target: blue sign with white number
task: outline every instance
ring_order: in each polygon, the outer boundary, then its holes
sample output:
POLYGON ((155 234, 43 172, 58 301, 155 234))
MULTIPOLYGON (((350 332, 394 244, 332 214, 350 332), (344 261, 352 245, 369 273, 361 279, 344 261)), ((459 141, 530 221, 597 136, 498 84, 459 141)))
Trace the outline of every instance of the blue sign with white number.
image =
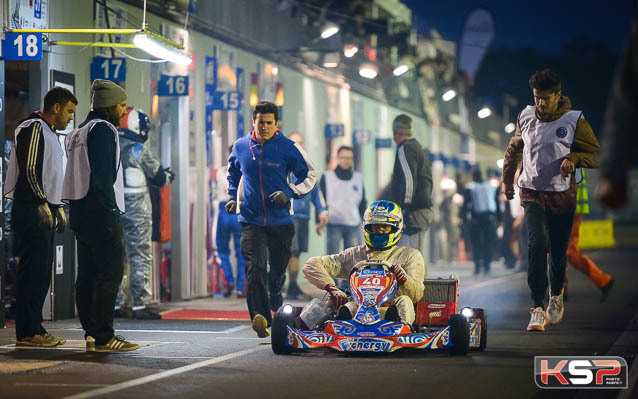
POLYGON ((126 81, 126 59, 122 58, 116 58, 94 57, 90 67, 90 73, 91 81, 98 79, 103 79, 110 80, 114 82, 121 82, 126 81))
POLYGON ((329 139, 339 137, 343 137, 345 134, 345 129, 343 124, 327 124, 325 125, 324 134, 326 139, 329 139))
POLYGON ((42 60, 42 33, 6 33, 3 43, 3 54, 4 60, 42 60))
POLYGON ((212 93, 212 95, 210 98, 211 103, 210 105, 213 109, 220 110, 239 110, 241 106, 243 98, 242 93, 234 91, 225 92, 217 91, 212 93))
POLYGON ((158 96, 187 96, 189 92, 189 76, 179 76, 161 75, 160 79, 158 83, 158 96))
POLYGON ((375 148, 379 149, 382 148, 390 148, 392 147, 393 139, 391 138, 376 138, 375 143, 375 148))

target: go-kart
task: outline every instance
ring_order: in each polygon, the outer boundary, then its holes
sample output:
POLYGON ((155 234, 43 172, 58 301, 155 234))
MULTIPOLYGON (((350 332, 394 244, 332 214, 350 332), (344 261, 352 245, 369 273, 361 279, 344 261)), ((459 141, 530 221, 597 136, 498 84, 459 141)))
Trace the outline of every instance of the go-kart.
MULTIPOLYGON (((289 354, 295 351, 319 348, 328 348, 342 352, 393 352, 400 349, 446 350, 452 355, 466 355, 469 350, 485 350, 487 335, 485 310, 466 307, 458 315, 458 279, 452 276, 448 279, 426 279, 424 297, 415 307, 417 318, 412 326, 399 321, 383 319, 379 310, 382 305, 392 298, 397 289, 397 281, 388 263, 383 261, 361 261, 353 269, 350 276, 350 285, 352 296, 359 308, 350 320, 336 320, 327 294, 323 300, 315 299, 303 308, 285 304, 276 312, 272 322, 271 337, 272 349, 275 354, 289 354)), ((394 312, 388 310, 385 317, 394 312)))

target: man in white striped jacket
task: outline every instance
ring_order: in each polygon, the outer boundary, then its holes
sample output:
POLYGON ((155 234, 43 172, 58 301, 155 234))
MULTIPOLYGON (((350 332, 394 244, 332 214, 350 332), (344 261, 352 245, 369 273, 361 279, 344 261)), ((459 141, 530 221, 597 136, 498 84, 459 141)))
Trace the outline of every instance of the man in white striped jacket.
POLYGON ((429 157, 425 150, 413 136, 412 120, 408 115, 402 114, 393 119, 393 138, 398 147, 394 165, 392 179, 380 199, 389 200, 398 204, 403 209, 405 224, 403 233, 398 245, 411 247, 421 251, 423 244, 423 235, 428 229, 433 219, 432 204, 432 172, 429 157))
POLYGON ((54 246, 54 227, 57 221, 57 231, 62 232, 66 227, 66 218, 62 205, 61 196, 63 177, 63 151, 54 130, 64 130, 72 119, 78 101, 72 93, 64 88, 54 87, 45 95, 43 111, 36 111, 18 126, 15 133, 15 143, 11 155, 4 188, 4 195, 14 200, 12 210, 12 226, 15 233, 15 245, 14 252, 19 261, 17 277, 16 320, 16 346, 50 347, 64 344, 67 340, 50 335, 42 325, 42 309, 51 281, 54 246))

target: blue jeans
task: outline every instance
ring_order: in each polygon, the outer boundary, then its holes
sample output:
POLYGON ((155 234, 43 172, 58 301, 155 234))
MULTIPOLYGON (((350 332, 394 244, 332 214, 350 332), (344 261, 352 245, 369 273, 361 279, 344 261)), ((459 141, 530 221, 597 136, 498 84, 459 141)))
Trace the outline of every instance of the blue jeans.
POLYGON ((241 226, 238 220, 238 215, 234 214, 228 214, 224 207, 227 202, 221 202, 219 206, 216 236, 216 241, 218 253, 221 260, 221 267, 224 273, 226 283, 230 285, 234 284, 234 280, 230 260, 230 244, 231 234, 234 241, 235 252, 237 259, 237 282, 236 287, 237 291, 244 291, 245 273, 245 266, 244 259, 241 252, 240 240, 241 236, 241 226))

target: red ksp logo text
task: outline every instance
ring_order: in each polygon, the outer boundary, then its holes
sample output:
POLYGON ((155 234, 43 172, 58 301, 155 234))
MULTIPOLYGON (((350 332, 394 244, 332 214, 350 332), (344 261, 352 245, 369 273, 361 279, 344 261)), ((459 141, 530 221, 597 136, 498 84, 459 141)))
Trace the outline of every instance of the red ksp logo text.
POLYGON ((568 356, 564 357, 556 356, 534 356, 535 382, 538 387, 545 389, 628 389, 628 367, 624 358, 612 356, 568 356))

